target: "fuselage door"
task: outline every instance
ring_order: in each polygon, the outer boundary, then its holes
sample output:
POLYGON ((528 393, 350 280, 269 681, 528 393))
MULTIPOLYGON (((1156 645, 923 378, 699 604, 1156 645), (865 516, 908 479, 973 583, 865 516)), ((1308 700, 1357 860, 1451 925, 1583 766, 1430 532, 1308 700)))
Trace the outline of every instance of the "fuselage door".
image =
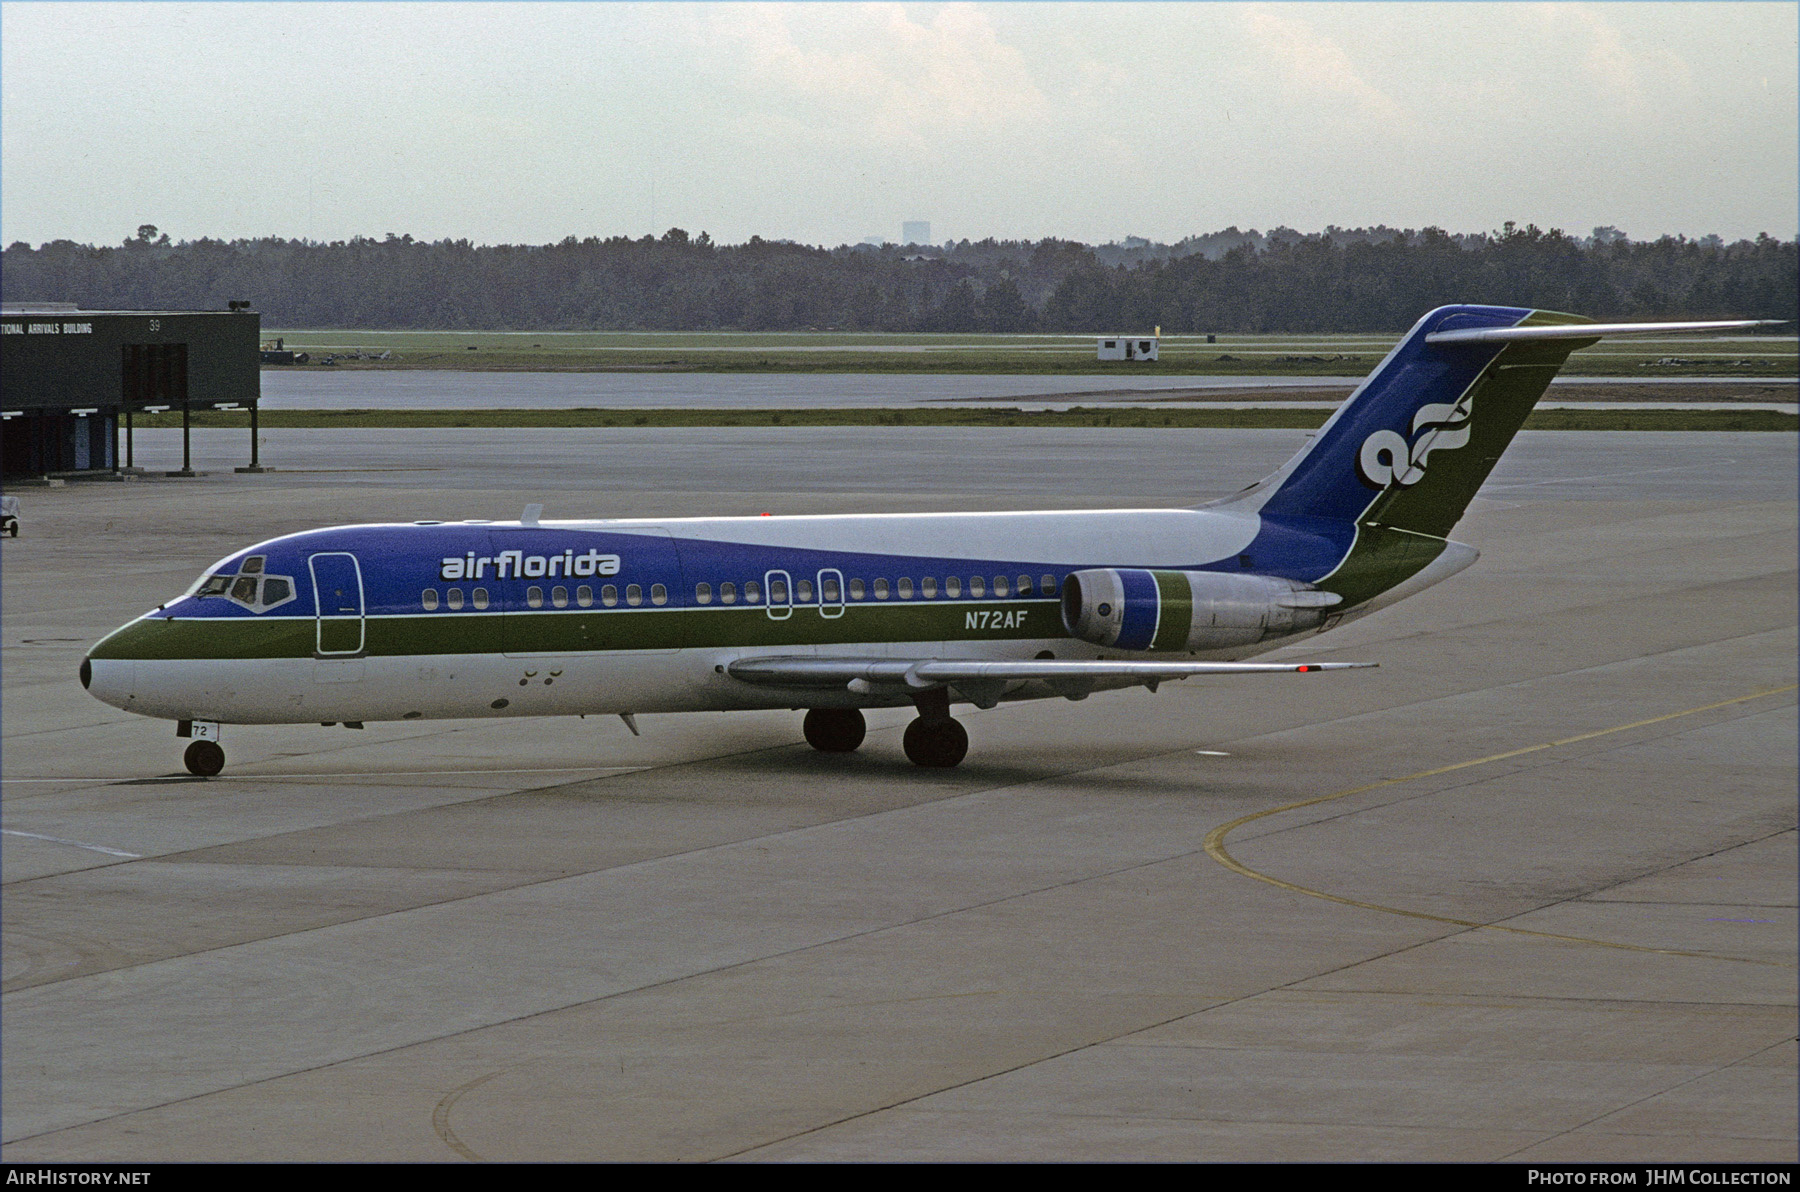
POLYGON ((768 570, 764 576, 767 599, 765 608, 769 618, 776 620, 787 620, 792 614, 793 597, 791 579, 788 572, 784 570, 768 570))
POLYGON ((844 578, 838 569, 823 569, 818 572, 817 578, 819 589, 818 595, 820 616, 829 619, 844 616, 844 578))
POLYGON ((317 618, 316 653, 323 657, 344 657, 361 655, 365 643, 364 595, 359 565, 355 556, 347 552, 328 552, 311 555, 308 563, 313 585, 317 618))

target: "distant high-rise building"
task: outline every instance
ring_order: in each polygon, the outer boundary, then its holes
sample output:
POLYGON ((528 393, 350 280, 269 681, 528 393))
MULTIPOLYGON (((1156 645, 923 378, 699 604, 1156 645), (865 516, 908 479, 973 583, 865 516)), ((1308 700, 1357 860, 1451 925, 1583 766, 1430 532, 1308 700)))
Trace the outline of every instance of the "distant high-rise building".
POLYGON ((927 245, 931 243, 931 226, 929 221, 923 220, 903 221, 901 240, 902 244, 927 245))

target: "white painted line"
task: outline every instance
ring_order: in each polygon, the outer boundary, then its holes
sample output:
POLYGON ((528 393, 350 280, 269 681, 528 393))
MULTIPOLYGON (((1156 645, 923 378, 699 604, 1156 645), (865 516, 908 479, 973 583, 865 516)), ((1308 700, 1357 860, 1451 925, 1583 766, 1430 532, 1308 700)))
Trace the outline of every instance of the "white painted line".
POLYGON ((483 777, 493 775, 513 775, 579 773, 610 775, 636 772, 652 768, 647 766, 626 767, 579 767, 489 770, 391 771, 269 774, 239 773, 220 777, 259 780, 290 780, 301 781, 322 778, 380 778, 426 776, 456 776, 483 777))
POLYGON ((1231 756, 1227 751, 1207 750, 1194 750, 1197 755, 1226 757, 1231 756))
POLYGON ((142 855, 107 847, 45 835, 10 829, 0 829, 0 834, 16 836, 76 847, 102 853, 107 855, 130 859, 139 859, 142 855))

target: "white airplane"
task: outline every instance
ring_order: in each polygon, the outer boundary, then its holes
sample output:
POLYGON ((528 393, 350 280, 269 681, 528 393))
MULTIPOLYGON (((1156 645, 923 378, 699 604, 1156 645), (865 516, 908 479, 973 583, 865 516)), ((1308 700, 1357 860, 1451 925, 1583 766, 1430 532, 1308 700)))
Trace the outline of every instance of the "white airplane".
POLYGON ((1753 321, 1605 325, 1557 312, 1458 304, 1427 313, 1296 456, 1258 485, 1201 507, 1059 512, 542 521, 533 505, 519 521, 351 525, 313 530, 252 545, 210 567, 187 592, 116 630, 89 650, 79 676, 92 695, 127 712, 177 721, 189 771, 210 777, 223 769, 220 725, 559 715, 619 714, 636 734, 635 713, 805 707, 804 736, 819 751, 851 752, 865 737, 864 708, 916 706, 903 748, 918 766, 953 767, 967 754, 967 735, 950 706, 1088 694, 1197 676, 1340 670, 1375 664, 1243 661, 1387 606, 1469 567, 1478 551, 1446 537, 1569 352, 1611 334, 1738 329, 1753 321))

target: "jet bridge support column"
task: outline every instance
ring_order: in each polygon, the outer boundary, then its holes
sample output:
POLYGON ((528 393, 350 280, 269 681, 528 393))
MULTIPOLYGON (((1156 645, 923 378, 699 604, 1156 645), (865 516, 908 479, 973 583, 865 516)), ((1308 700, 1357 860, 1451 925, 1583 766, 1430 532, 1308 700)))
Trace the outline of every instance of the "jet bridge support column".
POLYGON ((249 465, 235 468, 234 471, 240 473, 261 473, 271 470, 260 465, 259 458, 259 403, 253 399, 249 404, 250 447, 251 448, 249 465))
POLYGON ((183 460, 181 469, 167 472, 169 477, 192 477, 197 476, 191 466, 191 404, 184 398, 182 402, 182 432, 183 460))

